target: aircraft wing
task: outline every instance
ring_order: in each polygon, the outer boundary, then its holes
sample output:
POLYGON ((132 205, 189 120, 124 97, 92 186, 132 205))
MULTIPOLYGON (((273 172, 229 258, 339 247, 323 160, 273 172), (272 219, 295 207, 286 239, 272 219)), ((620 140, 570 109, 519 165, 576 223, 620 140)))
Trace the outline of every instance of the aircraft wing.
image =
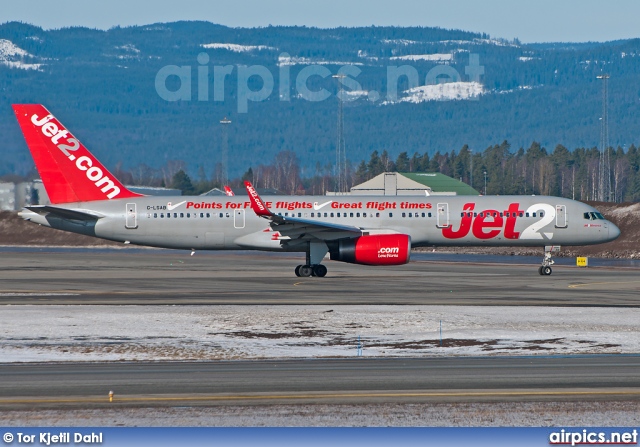
POLYGON ((73 210, 45 205, 43 206, 29 206, 25 208, 31 211, 44 216, 49 215, 63 219, 85 221, 95 221, 105 216, 99 214, 73 210))
POLYGON ((341 238, 362 236, 366 230, 362 228, 348 225, 343 225, 317 221, 293 217, 286 217, 271 212, 266 206, 251 183, 247 181, 245 185, 249 196, 252 209, 258 216, 264 218, 269 221, 272 229, 280 233, 282 240, 333 240, 341 238))

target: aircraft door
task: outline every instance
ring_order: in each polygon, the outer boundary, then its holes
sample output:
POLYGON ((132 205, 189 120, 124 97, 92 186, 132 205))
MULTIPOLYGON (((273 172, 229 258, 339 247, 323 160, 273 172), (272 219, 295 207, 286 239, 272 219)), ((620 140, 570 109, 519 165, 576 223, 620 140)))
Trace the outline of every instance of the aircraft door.
POLYGON ((449 226, 449 214, 448 203, 437 203, 437 228, 445 228, 449 226))
POLYGON ((234 227, 238 229, 244 228, 245 226, 245 210, 243 209, 236 209, 234 215, 234 227))
POLYGON ((126 203, 125 225, 126 229, 135 229, 138 227, 137 222, 137 212, 135 203, 126 203))
POLYGON ((567 227, 567 223, 566 206, 564 205, 556 205, 556 225, 554 225, 558 228, 565 228, 567 227))

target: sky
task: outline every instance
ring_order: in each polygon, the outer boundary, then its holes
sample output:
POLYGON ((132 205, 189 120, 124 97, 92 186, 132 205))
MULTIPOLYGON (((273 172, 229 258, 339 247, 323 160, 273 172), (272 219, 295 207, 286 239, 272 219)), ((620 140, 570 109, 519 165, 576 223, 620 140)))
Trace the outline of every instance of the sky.
POLYGON ((274 25, 302 25, 326 28, 341 26, 429 26, 487 33, 494 37, 510 39, 519 38, 523 43, 540 42, 571 42, 604 41, 640 37, 637 19, 640 15, 640 0, 617 0, 609 2, 601 0, 404 0, 323 0, 319 1, 297 0, 159 0, 147 1, 125 0, 18 0, 0 0, 0 23, 17 20, 49 29, 72 26, 85 26, 93 28, 106 29, 116 26, 144 25, 152 23, 182 20, 203 20, 234 27, 250 27, 274 25))

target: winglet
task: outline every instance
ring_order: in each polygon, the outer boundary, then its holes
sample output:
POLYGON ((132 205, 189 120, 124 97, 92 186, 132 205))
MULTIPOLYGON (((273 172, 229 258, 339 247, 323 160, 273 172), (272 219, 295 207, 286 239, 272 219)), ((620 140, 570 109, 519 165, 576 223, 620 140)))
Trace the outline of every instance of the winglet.
POLYGON ((250 199, 252 209, 258 216, 263 217, 272 216, 272 213, 268 209, 253 186, 250 181, 245 181, 244 183, 248 194, 250 199))
POLYGON ((235 195, 231 188, 227 185, 224 186, 225 193, 227 196, 231 196, 230 197, 235 195))

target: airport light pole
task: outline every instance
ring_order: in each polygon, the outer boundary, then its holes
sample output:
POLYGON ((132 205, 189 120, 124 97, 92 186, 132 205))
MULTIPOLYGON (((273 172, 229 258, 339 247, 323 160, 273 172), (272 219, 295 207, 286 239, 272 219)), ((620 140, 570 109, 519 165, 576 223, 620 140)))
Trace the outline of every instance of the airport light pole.
POLYGON ((219 122, 222 126, 222 140, 221 163, 221 180, 222 186, 228 185, 228 126, 232 121, 225 117, 219 122))
POLYGON ((486 170, 483 172, 484 176, 484 194, 486 197, 487 185, 487 172, 486 170))

